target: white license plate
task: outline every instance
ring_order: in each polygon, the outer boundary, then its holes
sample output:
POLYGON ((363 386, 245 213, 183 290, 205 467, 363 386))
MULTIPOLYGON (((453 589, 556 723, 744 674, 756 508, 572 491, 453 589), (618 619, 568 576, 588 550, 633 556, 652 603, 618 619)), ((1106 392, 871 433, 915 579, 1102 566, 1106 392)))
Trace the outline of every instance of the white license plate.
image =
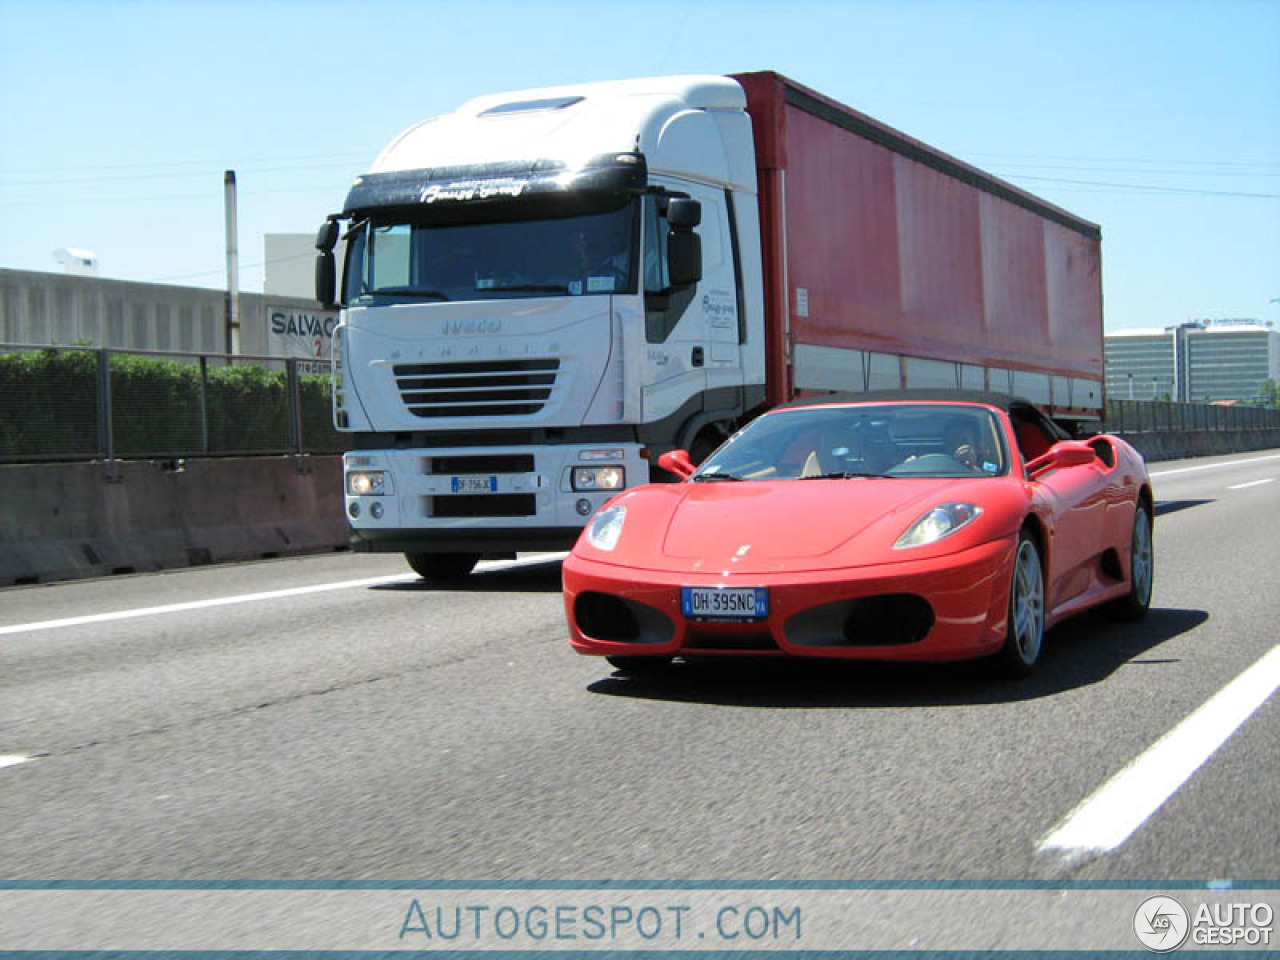
POLYGON ((688 619, 754 620, 767 617, 769 612, 768 588, 684 587, 681 594, 683 615, 688 619))
POLYGON ((451 480, 451 491, 456 494, 477 494, 492 493, 497 491, 497 476, 454 476, 451 480))

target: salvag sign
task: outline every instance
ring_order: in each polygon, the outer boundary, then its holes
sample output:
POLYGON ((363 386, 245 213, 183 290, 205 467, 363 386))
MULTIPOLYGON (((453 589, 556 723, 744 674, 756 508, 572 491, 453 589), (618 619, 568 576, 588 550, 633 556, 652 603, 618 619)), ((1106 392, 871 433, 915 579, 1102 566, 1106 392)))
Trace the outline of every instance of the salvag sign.
POLYGON ((268 306, 267 311, 268 351, 271 355, 302 358, 327 362, 330 358, 333 332, 338 322, 337 312, 268 306))

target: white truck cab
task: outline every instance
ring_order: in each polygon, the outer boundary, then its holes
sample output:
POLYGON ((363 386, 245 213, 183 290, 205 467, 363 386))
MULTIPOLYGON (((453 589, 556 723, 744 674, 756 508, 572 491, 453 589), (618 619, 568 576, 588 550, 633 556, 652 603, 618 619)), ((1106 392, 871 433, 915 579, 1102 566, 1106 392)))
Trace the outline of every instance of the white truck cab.
POLYGON ((418 123, 392 141, 350 189, 344 208, 320 230, 317 284, 319 299, 343 307, 334 342, 334 423, 353 438, 344 460, 347 513, 356 549, 401 551, 423 576, 464 575, 480 557, 570 546, 588 517, 618 489, 648 482, 659 453, 680 446, 705 454, 764 399, 763 303, 754 151, 744 89, 729 77, 691 76, 568 86, 479 97, 447 115, 418 123), (340 280, 334 252, 340 233, 346 241, 340 280))

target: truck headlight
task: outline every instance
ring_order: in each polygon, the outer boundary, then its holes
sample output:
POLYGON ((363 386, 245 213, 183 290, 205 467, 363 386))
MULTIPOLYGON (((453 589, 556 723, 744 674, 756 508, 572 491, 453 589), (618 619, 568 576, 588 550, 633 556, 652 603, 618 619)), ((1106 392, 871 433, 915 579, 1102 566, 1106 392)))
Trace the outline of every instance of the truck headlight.
POLYGON ((384 471, 352 471, 347 474, 347 493, 352 496, 383 496, 388 495, 392 492, 390 479, 384 471))
POLYGON ((572 490, 576 492, 615 491, 625 488, 625 469, 620 466, 585 466, 587 467, 573 467, 571 475, 572 490))
POLYGON ((953 502, 939 505, 930 510, 916 520, 899 538, 895 544, 895 548, 906 548, 927 545, 947 537, 970 523, 982 514, 982 508, 970 503, 953 502))

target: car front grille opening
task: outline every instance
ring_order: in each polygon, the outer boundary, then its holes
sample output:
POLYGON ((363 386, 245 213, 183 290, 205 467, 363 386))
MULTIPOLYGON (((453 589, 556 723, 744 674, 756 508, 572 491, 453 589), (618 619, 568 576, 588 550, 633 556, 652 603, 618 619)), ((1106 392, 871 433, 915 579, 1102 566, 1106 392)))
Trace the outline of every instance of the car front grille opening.
POLYGON ((691 629, 686 636, 683 648, 692 651, 742 652, 746 653, 775 652, 779 649, 772 635, 766 631, 756 631, 739 633, 711 632, 691 629))

